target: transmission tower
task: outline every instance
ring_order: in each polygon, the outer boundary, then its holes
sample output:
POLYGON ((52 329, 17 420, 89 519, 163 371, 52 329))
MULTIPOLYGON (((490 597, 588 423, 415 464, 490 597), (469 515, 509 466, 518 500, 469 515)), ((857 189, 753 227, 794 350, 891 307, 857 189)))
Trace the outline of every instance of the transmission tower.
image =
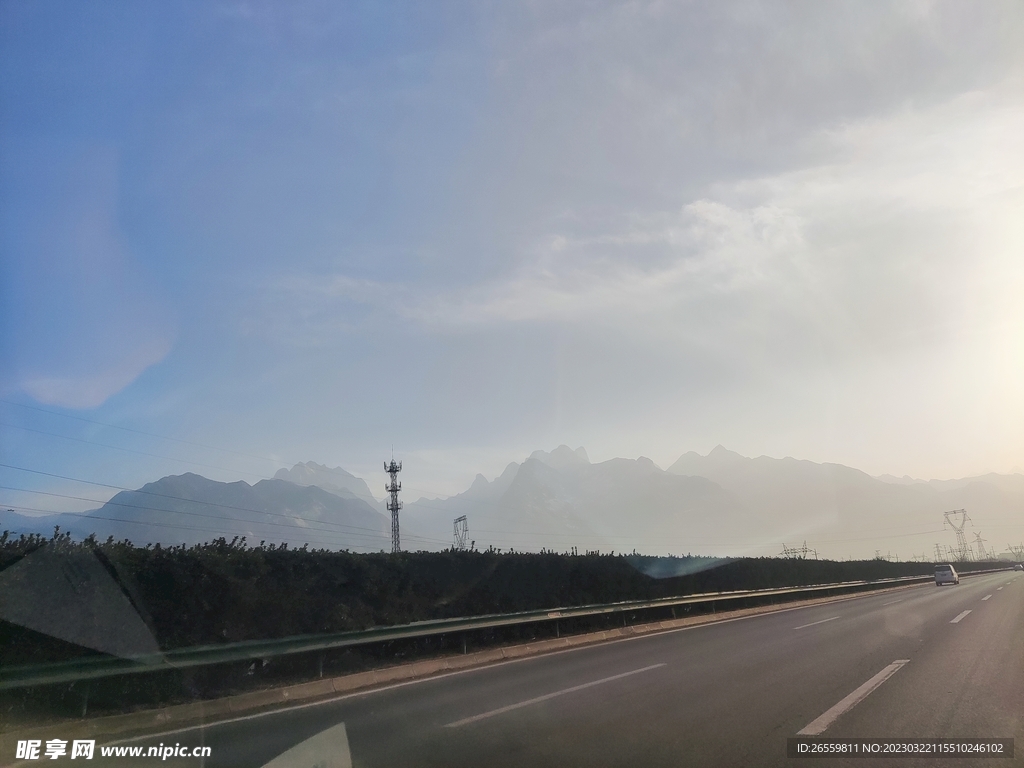
POLYGON ((957 540, 957 546, 954 551, 955 559, 961 562, 969 561, 971 558, 971 551, 968 545, 964 531, 966 524, 970 519, 965 509, 949 511, 944 513, 944 526, 948 525, 954 530, 957 540))
POLYGON ((803 546, 789 548, 784 542, 782 556, 787 558, 806 559, 808 554, 812 554, 816 560, 818 558, 818 554, 815 550, 808 548, 806 541, 804 541, 803 546))
POLYGON ((465 551, 467 548, 468 532, 468 523, 466 515, 463 515, 453 520, 454 549, 458 551, 465 551))
POLYGON ((934 543, 935 553, 935 561, 936 563, 940 562, 944 560, 943 547, 938 543, 934 543))
POLYGON ((1024 561, 1024 543, 1016 546, 1007 544, 1007 546, 1009 551, 1014 555, 1018 562, 1024 561))
POLYGON ((390 494, 390 499, 387 504, 387 508, 391 513, 392 553, 401 552, 399 522, 399 512, 403 505, 398 499, 398 495, 401 489, 401 484, 397 480, 397 475, 402 469, 402 462, 396 462, 393 457, 389 465, 386 461, 383 469, 390 477, 390 483, 385 486, 386 492, 390 494))
POLYGON ((986 560, 989 558, 989 554, 986 549, 980 532, 975 533, 975 540, 977 547, 979 560, 986 560))

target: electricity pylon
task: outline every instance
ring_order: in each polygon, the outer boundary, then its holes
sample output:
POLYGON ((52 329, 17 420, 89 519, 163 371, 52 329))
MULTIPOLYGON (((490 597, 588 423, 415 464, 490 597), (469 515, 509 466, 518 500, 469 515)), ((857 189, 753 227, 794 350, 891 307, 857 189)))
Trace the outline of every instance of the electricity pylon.
POLYGON ((980 532, 975 533, 975 541, 977 546, 978 552, 978 560, 984 560, 988 559, 989 555, 984 545, 984 541, 981 536, 980 532))
POLYGON ((954 530, 957 540, 957 546, 954 552, 955 558, 962 563, 971 559, 971 551, 968 545, 964 531, 966 524, 970 519, 965 509, 958 510, 948 511, 944 513, 944 526, 948 525, 954 530))
POLYGON ((809 549, 805 540, 802 547, 796 547, 790 548, 784 542, 782 556, 787 558, 806 559, 808 554, 813 554, 814 558, 818 558, 817 550, 809 549))
POLYGON ((468 523, 466 515, 463 515, 453 520, 454 549, 458 551, 465 551, 467 548, 468 532, 468 523))

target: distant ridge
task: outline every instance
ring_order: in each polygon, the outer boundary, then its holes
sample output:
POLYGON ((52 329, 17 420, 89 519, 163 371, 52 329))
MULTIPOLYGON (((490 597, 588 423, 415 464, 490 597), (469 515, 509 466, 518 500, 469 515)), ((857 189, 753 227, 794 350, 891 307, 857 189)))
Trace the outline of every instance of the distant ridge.
MULTIPOLYGON (((479 473, 465 492, 443 499, 407 500, 401 517, 404 542, 409 549, 440 549, 452 540, 452 520, 466 514, 470 538, 480 548, 492 546, 505 550, 605 551, 720 556, 773 555, 805 541, 823 557, 933 556, 935 544, 953 544, 952 532, 943 528, 943 510, 967 508, 973 522, 968 537, 980 532, 993 552, 1024 541, 1024 475, 991 474, 951 480, 875 477, 845 465, 764 456, 748 458, 719 445, 706 455, 688 451, 664 471, 646 457, 592 463, 585 449, 561 445, 550 451, 535 451, 521 463, 512 462, 492 481, 479 473)), ((366 551, 390 548, 388 520, 363 480, 342 469, 306 461, 259 483, 220 483, 192 474, 168 476, 137 491, 123 492, 86 516, 58 515, 35 517, 0 511, 0 529, 51 535, 55 524, 79 537, 93 533, 137 542, 190 543, 239 535, 256 544, 261 540, 366 551)))
MULTIPOLYGON (((193 473, 163 477, 135 491, 121 491, 98 509, 81 515, 51 515, 45 517, 46 529, 37 532, 51 535, 53 524, 79 537, 94 533, 101 539, 111 535, 118 539, 126 538, 137 544, 191 545, 221 537, 245 536, 250 544, 257 545, 262 541, 336 549, 377 550, 387 547, 389 539, 387 519, 364 500, 352 496, 344 498, 315 486, 301 486, 280 479, 262 480, 251 486, 243 481, 228 483, 214 481, 193 473)), ((37 519, 19 515, 10 527, 18 531, 31 526, 37 519)), ((8 525, 0 517, 0 529, 8 525)))
POLYGON ((275 479, 284 480, 302 486, 316 486, 338 496, 362 499, 372 506, 377 507, 381 504, 372 494, 364 480, 353 475, 340 467, 330 468, 312 461, 297 464, 291 469, 281 469, 274 475, 275 479))

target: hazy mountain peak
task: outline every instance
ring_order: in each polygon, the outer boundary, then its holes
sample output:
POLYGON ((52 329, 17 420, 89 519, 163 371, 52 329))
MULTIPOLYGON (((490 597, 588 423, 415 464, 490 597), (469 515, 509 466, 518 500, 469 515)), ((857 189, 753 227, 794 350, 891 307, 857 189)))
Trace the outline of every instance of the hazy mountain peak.
POLYGON ((729 450, 719 444, 705 456, 694 451, 690 451, 684 454, 668 468, 669 472, 682 475, 699 476, 705 476, 714 469, 736 464, 736 463, 750 460, 740 454, 729 450))
POLYGON ((302 486, 314 486, 343 497, 352 497, 361 499, 372 505, 377 505, 377 501, 370 491, 364 480, 353 475, 340 467, 332 468, 310 461, 297 464, 291 469, 281 469, 274 475, 274 479, 283 480, 302 486))
POLYGON ((501 475, 489 482, 483 474, 478 473, 468 489, 454 498, 459 498, 480 500, 485 499, 496 499, 509 488, 517 475, 520 465, 515 462, 510 462, 501 475))
POLYGON ((726 449, 723 445, 719 444, 708 454, 708 459, 714 459, 718 461, 744 459, 745 457, 738 453, 726 449))
POLYGON ((908 475, 897 477, 890 474, 884 474, 875 477, 875 479, 891 484, 904 485, 913 485, 926 483, 926 481, 913 478, 908 475))
POLYGON ((574 450, 563 444, 549 453, 541 450, 534 451, 529 458, 534 459, 554 469, 560 470, 591 464, 585 449, 581 446, 574 450))
POLYGON ((641 456, 636 459, 636 463, 640 466, 649 471, 655 471, 660 469, 649 457, 641 456))

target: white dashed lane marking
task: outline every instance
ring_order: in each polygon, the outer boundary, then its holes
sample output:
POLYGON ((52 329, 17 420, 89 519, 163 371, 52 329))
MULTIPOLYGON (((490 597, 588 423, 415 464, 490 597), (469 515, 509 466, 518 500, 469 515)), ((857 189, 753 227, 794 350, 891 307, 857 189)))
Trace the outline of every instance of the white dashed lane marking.
POLYGON ((665 662, 645 667, 550 693, 493 710, 465 718, 445 725, 446 728, 454 728, 470 724, 475 722, 557 697, 592 687, 665 666, 665 662))
POLYGON ((839 616, 836 616, 794 627, 794 630, 797 630, 813 626, 831 621, 839 618, 839 616))
POLYGON ((797 733, 798 736, 814 736, 819 735, 827 729, 836 719, 859 703, 903 666, 910 661, 906 659, 901 659, 893 662, 863 684, 797 733))
POLYGON ((993 595, 991 594, 988 595, 982 598, 982 601, 986 601, 990 599, 993 595))
POLYGON ((969 614, 971 613, 971 610, 965 610, 949 622, 954 624, 958 623, 963 619, 969 614))

